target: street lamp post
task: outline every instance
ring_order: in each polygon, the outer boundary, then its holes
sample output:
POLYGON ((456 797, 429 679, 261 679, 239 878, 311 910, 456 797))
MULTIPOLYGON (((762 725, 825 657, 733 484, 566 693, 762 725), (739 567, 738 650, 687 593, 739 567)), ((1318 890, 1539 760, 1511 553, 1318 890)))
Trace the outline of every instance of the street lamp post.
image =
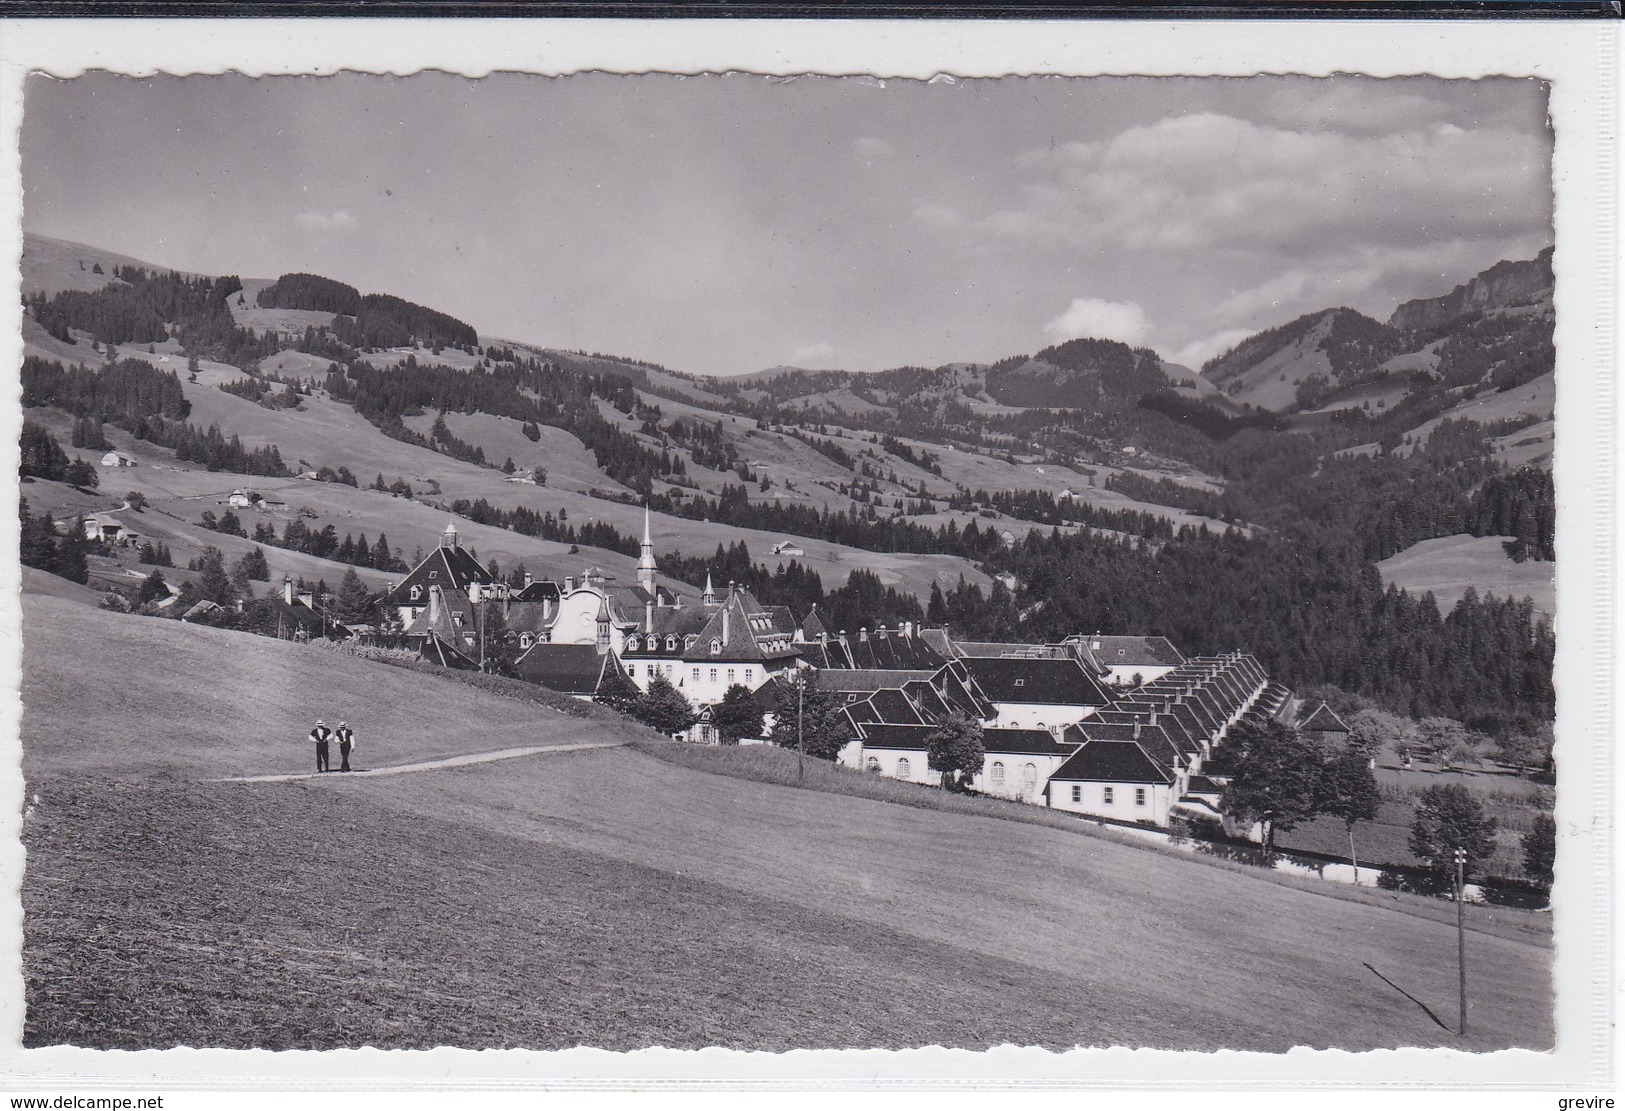
POLYGON ((1460 1035, 1465 1036, 1468 1027, 1467 1016, 1467 977, 1465 961, 1465 941, 1464 918, 1465 888, 1464 877, 1467 852, 1464 848, 1457 848, 1454 853, 1458 932, 1459 1021, 1458 1025, 1460 1035))

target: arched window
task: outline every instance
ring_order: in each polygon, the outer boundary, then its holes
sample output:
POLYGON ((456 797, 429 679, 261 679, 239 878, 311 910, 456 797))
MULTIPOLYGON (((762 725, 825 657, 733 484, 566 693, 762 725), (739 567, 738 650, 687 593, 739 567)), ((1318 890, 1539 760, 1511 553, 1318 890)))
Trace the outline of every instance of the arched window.
POLYGON ((897 778, 907 778, 911 775, 910 761, 906 758, 899 758, 897 762, 897 778))
POLYGON ((1002 786, 1005 780, 1005 769, 1002 762, 994 762, 991 767, 990 773, 991 782, 997 786, 1002 786))
POLYGON ((881 769, 880 761, 875 756, 869 756, 866 761, 865 767, 866 771, 878 773, 881 769))
POLYGON ((1026 789, 1030 790, 1036 787, 1037 781, 1037 769, 1035 764, 1031 763, 1026 763, 1023 768, 1023 784, 1026 789))

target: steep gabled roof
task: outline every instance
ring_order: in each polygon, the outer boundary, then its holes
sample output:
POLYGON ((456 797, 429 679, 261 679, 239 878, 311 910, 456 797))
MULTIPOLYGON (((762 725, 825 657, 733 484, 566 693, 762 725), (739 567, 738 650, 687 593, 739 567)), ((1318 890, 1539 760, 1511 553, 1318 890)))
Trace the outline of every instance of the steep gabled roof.
POLYGON ((1298 727, 1304 731, 1349 733, 1350 729, 1329 707, 1326 703, 1322 702, 1298 727))
POLYGON ((556 644, 549 642, 537 642, 516 660, 515 671, 520 677, 561 693, 576 695, 591 695, 596 693, 608 669, 617 666, 612 653, 599 653, 595 645, 587 644, 556 644))
POLYGON ((1164 785, 1173 783, 1173 776, 1148 755, 1137 743, 1116 741, 1092 741, 1084 745, 1057 769, 1050 778, 1050 782, 1066 781, 1164 785))
POLYGON ((1076 659, 991 657, 964 657, 962 661, 985 696, 994 702, 1100 707, 1109 703, 1111 698, 1094 678, 1090 676, 1076 659))
POLYGON ((692 650, 684 654, 686 659, 697 664, 708 660, 759 661, 790 659, 797 654, 797 647, 792 641, 792 631, 780 628, 778 619, 747 590, 732 586, 723 602, 711 614, 692 650), (720 650, 714 654, 711 650, 712 641, 718 641, 720 650))
POLYGON ((491 584, 495 581, 464 548, 441 545, 433 550, 383 597, 383 602, 388 605, 427 605, 427 586, 436 585, 449 590, 466 591, 471 583, 491 584), (414 586, 419 588, 418 597, 413 597, 412 590, 414 586))
POLYGON ((906 636, 899 632, 877 632, 855 639, 848 638, 845 647, 853 667, 873 669, 909 669, 938 668, 945 662, 945 658, 923 639, 915 636, 906 636))
POLYGON ((547 579, 535 579, 519 591, 511 595, 511 602, 537 603, 548 601, 557 602, 562 596, 560 585, 555 581, 547 579))
POLYGON ((836 692, 872 692, 884 689, 900 689, 909 683, 920 680, 929 680, 937 673, 933 670, 883 670, 861 669, 831 669, 818 672, 818 686, 836 692))

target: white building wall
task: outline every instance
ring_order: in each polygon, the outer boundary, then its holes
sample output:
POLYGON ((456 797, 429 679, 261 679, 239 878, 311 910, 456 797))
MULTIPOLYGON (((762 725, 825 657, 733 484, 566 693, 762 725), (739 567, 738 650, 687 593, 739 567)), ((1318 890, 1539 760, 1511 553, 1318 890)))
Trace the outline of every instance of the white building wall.
POLYGON ((1051 704, 995 702, 996 716, 990 724, 998 728, 1025 728, 1030 729, 1072 725, 1093 714, 1098 707, 1067 704, 1051 704))
POLYGON ((1039 805, 1043 804, 1043 791, 1046 781, 1065 761, 1065 755, 1039 755, 999 753, 985 756, 982 771, 973 777, 972 786, 983 793, 1039 805), (995 764, 1002 765, 1002 783, 998 777, 995 764))
POLYGON ((1149 821, 1161 826, 1167 826, 1176 788, 1167 785, 1062 781, 1049 784, 1049 804, 1051 808, 1130 822, 1149 821), (1145 791, 1145 805, 1137 804, 1137 791, 1145 791), (1073 786, 1080 788, 1081 799, 1073 801, 1073 786), (1107 803, 1105 795, 1110 789, 1113 799, 1107 803))
POLYGON ((1114 665, 1103 659, 1099 661, 1107 668, 1106 681, 1115 686, 1130 686, 1134 681, 1136 675, 1142 683, 1148 683, 1160 678, 1175 669, 1175 665, 1114 665))
MULTIPOLYGON (((855 754, 858 767, 868 769, 871 758, 879 762, 879 773, 893 778, 940 787, 941 775, 928 767, 928 755, 924 749, 902 750, 860 746, 855 754), (907 760, 907 772, 900 769, 900 762, 907 760)), ((853 747, 849 745, 842 752, 843 759, 853 747)))

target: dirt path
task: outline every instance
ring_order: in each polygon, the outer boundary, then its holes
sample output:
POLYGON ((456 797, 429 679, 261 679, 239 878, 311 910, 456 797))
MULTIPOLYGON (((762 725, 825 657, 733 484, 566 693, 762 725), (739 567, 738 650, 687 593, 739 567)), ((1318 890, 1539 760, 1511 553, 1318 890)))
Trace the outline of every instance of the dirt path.
MULTIPOLYGON (((624 742, 589 742, 579 743, 530 746, 470 754, 429 761, 335 774, 345 774, 350 778, 390 776, 466 766, 545 753, 621 747, 624 742)), ((289 773, 244 777, 230 777, 216 782, 253 783, 276 783, 321 778, 323 773, 310 772, 306 773, 289 773)))

